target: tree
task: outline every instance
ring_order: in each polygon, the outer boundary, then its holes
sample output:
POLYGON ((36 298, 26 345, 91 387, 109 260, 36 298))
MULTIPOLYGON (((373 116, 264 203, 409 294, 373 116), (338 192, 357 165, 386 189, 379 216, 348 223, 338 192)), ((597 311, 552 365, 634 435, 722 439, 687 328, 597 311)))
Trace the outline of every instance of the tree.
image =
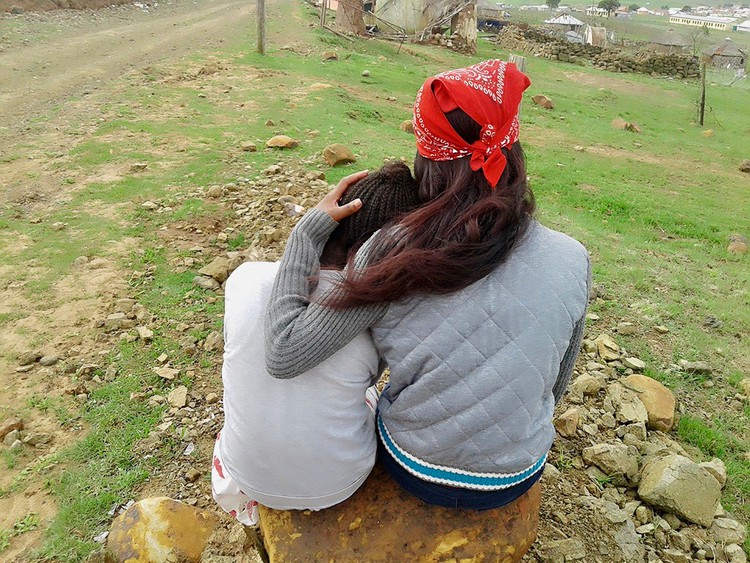
POLYGON ((620 3, 619 0, 601 0, 598 5, 599 8, 604 9, 608 11, 608 13, 613 11, 620 7, 620 3))
POLYGON ((686 5, 682 7, 681 12, 686 14, 691 13, 692 9, 689 5, 686 5))
POLYGON ((628 6, 629 10, 629 11, 634 12, 636 11, 641 7, 637 4, 632 4, 628 6))
POLYGON ((364 13, 363 6, 363 0, 339 0, 337 12, 337 25, 343 30, 359 35, 366 35, 366 30, 363 17, 364 13))
POLYGON ((557 8, 560 4, 560 0, 546 0, 546 3, 549 8, 553 10, 557 8))

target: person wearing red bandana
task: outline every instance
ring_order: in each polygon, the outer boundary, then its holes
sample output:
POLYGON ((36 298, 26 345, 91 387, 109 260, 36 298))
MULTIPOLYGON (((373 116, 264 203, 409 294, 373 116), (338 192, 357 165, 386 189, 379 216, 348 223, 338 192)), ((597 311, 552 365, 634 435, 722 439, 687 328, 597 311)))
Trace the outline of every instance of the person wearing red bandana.
POLYGON ((389 382, 379 399, 377 427, 380 444, 379 456, 389 473, 410 493, 431 504, 464 509, 490 509, 514 502, 538 481, 554 438, 553 409, 567 387, 582 340, 590 283, 589 255, 580 243, 539 223, 533 216, 535 203, 527 178, 524 155, 519 140, 519 107, 530 80, 511 63, 491 59, 466 68, 448 71, 427 79, 416 96, 413 120, 417 151, 413 169, 419 185, 421 206, 373 235, 350 261, 348 272, 340 287, 320 299, 311 301, 309 280, 318 274, 320 250, 339 219, 361 210, 358 201, 339 206, 338 199, 347 186, 367 173, 354 174, 344 179, 297 224, 290 237, 272 293, 265 325, 267 371, 275 378, 293 378, 334 353, 363 328, 369 327, 382 362, 390 368, 389 382))

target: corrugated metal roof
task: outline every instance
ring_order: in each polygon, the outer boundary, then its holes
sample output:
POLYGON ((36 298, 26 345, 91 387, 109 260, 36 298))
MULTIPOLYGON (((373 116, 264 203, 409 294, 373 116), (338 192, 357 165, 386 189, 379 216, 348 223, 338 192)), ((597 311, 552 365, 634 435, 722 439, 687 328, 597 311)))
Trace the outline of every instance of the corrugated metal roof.
POLYGON ((561 25, 584 25, 584 23, 576 18, 571 16, 567 14, 563 14, 559 16, 543 22, 546 24, 561 25))

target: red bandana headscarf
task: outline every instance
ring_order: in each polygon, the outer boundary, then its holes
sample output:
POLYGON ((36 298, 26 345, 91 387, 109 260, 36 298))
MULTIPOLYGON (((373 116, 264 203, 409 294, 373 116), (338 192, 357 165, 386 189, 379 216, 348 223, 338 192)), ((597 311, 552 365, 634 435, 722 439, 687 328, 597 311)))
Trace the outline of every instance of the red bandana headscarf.
POLYGON ((431 160, 440 161, 452 160, 471 155, 470 166, 475 172, 481 168, 490 185, 495 188, 506 165, 506 159, 500 148, 509 147, 518 140, 519 132, 518 109, 524 92, 530 84, 528 77, 519 71, 515 65, 498 60, 488 60, 466 68, 448 71, 427 79, 419 91, 415 101, 413 122, 419 154, 431 160), (470 145, 454 131, 444 114, 457 108, 461 109, 482 126, 480 139, 470 145))

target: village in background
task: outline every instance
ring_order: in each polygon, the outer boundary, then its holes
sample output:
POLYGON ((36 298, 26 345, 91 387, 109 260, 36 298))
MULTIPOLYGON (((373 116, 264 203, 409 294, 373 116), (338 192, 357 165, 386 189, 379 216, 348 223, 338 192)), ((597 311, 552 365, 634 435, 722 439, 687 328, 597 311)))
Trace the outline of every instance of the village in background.
POLYGON ((320 0, 314 3, 321 8, 322 19, 337 17, 337 27, 386 39, 432 43, 466 53, 476 53, 477 37, 483 36, 505 48, 551 59, 593 66, 615 72, 635 72, 670 78, 699 78, 703 62, 712 81, 747 87, 747 64, 750 47, 750 7, 747 3, 672 7, 666 4, 653 3, 621 5, 619 0, 595 0, 589 5, 562 5, 559 0, 547 0, 546 5, 524 4, 519 0, 503 3, 490 0, 365 0, 359 8, 356 1, 320 0))

